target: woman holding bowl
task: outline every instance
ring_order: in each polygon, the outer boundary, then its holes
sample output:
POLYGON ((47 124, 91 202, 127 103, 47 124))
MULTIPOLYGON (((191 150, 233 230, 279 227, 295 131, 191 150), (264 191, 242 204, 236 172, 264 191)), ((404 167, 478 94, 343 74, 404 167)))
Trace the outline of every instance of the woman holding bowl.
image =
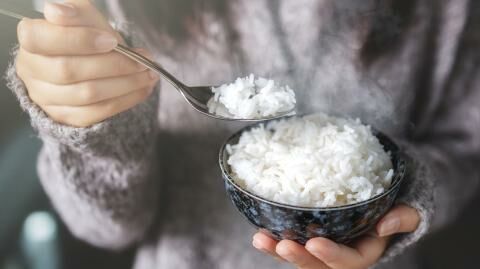
POLYGON ((24 19, 18 26, 19 45, 14 62, 7 75, 9 85, 26 111, 44 144, 38 160, 38 171, 42 184, 62 218, 75 236, 96 246, 115 250, 133 247, 137 249, 135 268, 288 268, 292 265, 302 269, 333 268, 406 268, 406 259, 395 258, 428 232, 447 223, 470 197, 478 180, 478 153, 480 149, 480 102, 477 28, 480 8, 478 2, 465 0, 419 1, 273 1, 268 0, 224 1, 151 0, 133 1, 107 1, 108 9, 116 23, 115 29, 88 0, 70 0, 63 3, 45 4, 45 20, 24 19), (158 77, 139 65, 111 50, 126 39, 144 55, 154 58, 189 84, 218 85, 250 72, 280 79, 296 88, 299 113, 321 111, 360 118, 399 140, 413 161, 412 174, 399 196, 398 203, 369 234, 348 245, 338 244, 323 238, 313 238, 304 246, 288 240, 278 242, 261 233, 253 235, 253 246, 267 255, 262 255, 250 249, 252 229, 239 216, 226 198, 216 163, 216 153, 224 138, 240 126, 217 121, 198 114, 185 105, 181 97, 164 83, 158 92, 158 77), (123 27, 128 21, 137 26, 134 31, 123 27), (140 46, 135 40, 144 40, 146 44, 140 46))

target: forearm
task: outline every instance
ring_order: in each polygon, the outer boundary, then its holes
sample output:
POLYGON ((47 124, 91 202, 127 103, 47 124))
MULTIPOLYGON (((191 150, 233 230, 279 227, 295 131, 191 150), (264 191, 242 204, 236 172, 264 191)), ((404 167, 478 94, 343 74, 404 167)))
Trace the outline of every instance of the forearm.
POLYGON ((154 218, 157 192, 154 175, 155 147, 157 127, 158 95, 154 94, 146 101, 129 110, 103 122, 88 128, 75 128, 56 123, 45 114, 42 109, 30 100, 26 88, 16 74, 13 63, 7 73, 8 84, 19 100, 23 109, 29 114, 33 126, 44 143, 38 162, 38 170, 41 181, 52 202, 72 232, 78 237, 98 246, 112 248, 121 248, 127 246, 141 238, 154 218))
POLYGON ((138 122, 155 126, 155 122, 142 119, 135 120, 135 115, 143 115, 137 111, 130 111, 116 119, 112 119, 106 135, 99 131, 95 134, 86 135, 83 141, 76 140, 77 145, 63 144, 48 137, 44 138, 44 145, 38 163, 38 171, 42 183, 57 210, 72 232, 77 236, 97 246, 112 248, 122 248, 140 239, 146 231, 153 220, 156 209, 156 201, 157 189, 154 172, 155 152, 155 133, 153 129, 141 126, 138 122), (126 122, 122 122, 122 117, 130 118, 126 122))
POLYGON ((42 184, 57 211, 72 233, 77 237, 97 246, 112 249, 120 249, 131 245, 143 237, 155 217, 157 193, 151 163, 144 160, 127 163, 107 157, 92 156, 74 153, 69 149, 45 142, 38 161, 38 173, 42 184))

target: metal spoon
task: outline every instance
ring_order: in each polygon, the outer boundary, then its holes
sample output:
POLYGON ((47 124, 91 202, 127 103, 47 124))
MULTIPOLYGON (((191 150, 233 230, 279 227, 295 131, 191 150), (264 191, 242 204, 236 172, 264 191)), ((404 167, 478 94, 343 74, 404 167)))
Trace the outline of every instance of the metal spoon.
MULTIPOLYGON (((186 85, 180 81, 155 62, 139 54, 127 47, 120 44, 118 44, 114 50, 124 55, 158 73, 178 90, 189 104, 197 111, 210 117, 222 120, 241 121, 248 121, 252 122, 270 120, 282 117, 291 114, 295 109, 288 111, 282 112, 277 115, 264 118, 248 119, 231 118, 210 113, 207 104, 208 102, 214 95, 211 88, 215 86, 199 86, 191 87, 186 85)), ((0 14, 21 20, 28 17, 6 10, 0 8, 0 14)))

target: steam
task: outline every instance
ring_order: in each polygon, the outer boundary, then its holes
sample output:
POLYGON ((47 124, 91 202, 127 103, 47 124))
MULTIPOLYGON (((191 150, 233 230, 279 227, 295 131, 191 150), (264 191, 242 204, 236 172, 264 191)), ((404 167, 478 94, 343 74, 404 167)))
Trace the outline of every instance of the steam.
POLYGON ((324 63, 320 65, 316 72, 316 76, 312 78, 312 83, 300 93, 304 95, 298 99, 304 101, 299 108, 302 112, 310 113, 315 112, 323 112, 339 116, 357 117, 368 123, 380 128, 381 127, 388 128, 395 123, 396 108, 394 98, 388 89, 384 88, 377 80, 350 62, 344 56, 337 56, 335 54, 325 55, 324 63))
POLYGON ((395 102, 398 98, 397 93, 393 89, 389 89, 390 81, 386 80, 381 81, 369 72, 359 60, 359 52, 363 45, 365 37, 359 30, 359 24, 364 23, 371 12, 382 12, 374 10, 375 4, 371 1, 362 1, 361 7, 352 7, 352 1, 327 1, 328 5, 320 15, 321 19, 321 28, 318 33, 318 42, 320 46, 310 55, 314 60, 310 60, 310 65, 299 65, 295 67, 295 80, 292 85, 296 89, 299 102, 298 107, 298 113, 307 113, 322 112, 338 116, 359 118, 364 122, 372 125, 376 128, 383 130, 395 129, 399 125, 398 116, 399 109, 395 102))

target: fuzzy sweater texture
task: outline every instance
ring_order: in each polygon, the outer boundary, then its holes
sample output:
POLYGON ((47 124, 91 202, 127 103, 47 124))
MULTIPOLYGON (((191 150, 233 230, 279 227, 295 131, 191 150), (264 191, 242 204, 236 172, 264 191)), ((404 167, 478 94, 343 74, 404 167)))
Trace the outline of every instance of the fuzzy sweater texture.
MULTIPOLYGON (((290 1, 246 0, 232 2, 233 26, 237 34, 234 43, 229 41, 228 29, 210 14, 204 14, 205 32, 201 39, 177 48, 182 57, 173 57, 168 44, 163 47, 151 44, 157 60, 189 85, 216 85, 250 73, 271 77, 296 89, 300 114, 318 111, 360 118, 396 138, 412 159, 411 172, 400 193, 399 200, 417 209, 421 216, 421 223, 415 232, 395 237, 376 268, 413 268, 413 264, 406 265, 398 255, 430 231, 445 224, 454 217, 473 192, 479 179, 480 125, 480 81, 478 44, 479 4, 472 0, 417 1, 414 5, 409 25, 402 27, 395 42, 385 45, 386 50, 366 67, 359 63, 359 53, 367 37, 361 26, 367 23, 372 12, 365 1, 290 1)), ((290 268, 287 264, 278 262, 251 248, 251 237, 254 230, 233 207, 226 196, 217 162, 217 152, 224 139, 243 125, 213 120, 197 113, 186 104, 180 95, 165 82, 147 101, 128 111, 88 128, 74 128, 53 122, 29 97, 27 90, 17 76, 13 60, 6 76, 10 87, 27 113, 44 144, 38 159, 38 173, 45 190, 64 221, 75 236, 96 246, 110 249, 137 248, 134 268, 190 268, 200 269, 223 268, 290 268)), ((109 5, 116 19, 123 23, 127 20, 121 1, 109 1, 109 5)))

